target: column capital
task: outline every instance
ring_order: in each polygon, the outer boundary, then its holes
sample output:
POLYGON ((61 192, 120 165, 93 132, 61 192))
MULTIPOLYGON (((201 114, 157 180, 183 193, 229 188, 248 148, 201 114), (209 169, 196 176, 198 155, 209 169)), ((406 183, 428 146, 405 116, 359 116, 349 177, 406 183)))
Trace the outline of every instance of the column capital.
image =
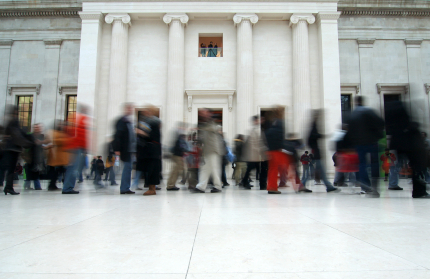
POLYGON ((236 25, 241 23, 241 22, 245 20, 249 20, 252 24, 256 24, 257 23, 259 18, 258 17, 256 14, 235 14, 233 18, 233 20, 236 25))
POLYGON ((291 25, 299 23, 301 21, 305 21, 309 24, 311 24, 315 23, 315 16, 311 14, 300 14, 294 13, 290 18, 289 24, 291 27, 291 25))
POLYGON ((404 41, 407 48, 420 48, 422 43, 423 39, 405 39, 404 41))
POLYGON ((317 15, 317 20, 318 22, 325 21, 335 21, 337 24, 337 21, 339 18, 341 14, 341 12, 319 12, 317 15))
POLYGON ((128 15, 130 14, 122 13, 108 13, 105 18, 105 22, 109 24, 113 23, 115 21, 121 21, 125 24, 127 24, 131 25, 131 17, 128 15))
POLYGON ((13 40, 0 40, 0 48, 11 48, 13 44, 13 40))
POLYGON ((181 22, 183 24, 187 24, 189 20, 189 18, 187 14, 183 13, 178 14, 174 13, 168 13, 170 14, 166 14, 163 16, 163 20, 166 24, 170 24, 172 21, 177 20, 181 22))
POLYGON ((60 48, 60 47, 62 43, 62 39, 44 39, 45 48, 49 49, 50 48, 60 48))
POLYGON ((102 20, 103 16, 104 15, 100 12, 86 12, 81 11, 79 14, 80 18, 84 21, 94 21, 98 22, 102 20))

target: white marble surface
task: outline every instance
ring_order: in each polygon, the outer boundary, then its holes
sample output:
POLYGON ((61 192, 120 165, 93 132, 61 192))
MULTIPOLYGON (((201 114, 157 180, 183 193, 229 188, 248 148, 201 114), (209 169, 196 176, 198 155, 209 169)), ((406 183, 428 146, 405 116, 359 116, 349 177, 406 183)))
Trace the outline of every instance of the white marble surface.
POLYGON ((382 191, 382 199, 367 199, 346 189, 337 194, 327 194, 322 186, 312 186, 313 194, 296 194, 289 188, 282 188, 283 195, 267 195, 266 191, 252 190, 240 190, 235 186, 226 187, 222 194, 190 194, 183 185, 179 192, 158 191, 157 196, 143 197, 141 190, 135 195, 120 195, 118 186, 96 191, 90 182, 77 186, 82 190, 80 195, 61 195, 61 192, 25 191, 17 187, 22 194, 18 196, 0 196, 0 209, 3 213, 0 219, 0 278, 171 278, 251 278, 292 278, 296 279, 331 278, 430 278, 430 269, 428 236, 430 232, 429 217, 430 201, 411 199, 411 186, 404 180, 400 180, 404 191, 382 191))

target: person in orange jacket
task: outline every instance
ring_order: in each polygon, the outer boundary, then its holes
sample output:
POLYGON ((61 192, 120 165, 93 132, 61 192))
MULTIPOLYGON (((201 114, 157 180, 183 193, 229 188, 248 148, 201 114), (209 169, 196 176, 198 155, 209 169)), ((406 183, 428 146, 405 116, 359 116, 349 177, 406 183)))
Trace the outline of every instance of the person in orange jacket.
POLYGON ((395 155, 392 153, 390 153, 390 151, 387 147, 385 150, 385 153, 381 155, 380 160, 383 162, 382 167, 385 173, 385 177, 384 181, 388 181, 388 176, 390 171, 390 167, 393 166, 396 159, 395 155))

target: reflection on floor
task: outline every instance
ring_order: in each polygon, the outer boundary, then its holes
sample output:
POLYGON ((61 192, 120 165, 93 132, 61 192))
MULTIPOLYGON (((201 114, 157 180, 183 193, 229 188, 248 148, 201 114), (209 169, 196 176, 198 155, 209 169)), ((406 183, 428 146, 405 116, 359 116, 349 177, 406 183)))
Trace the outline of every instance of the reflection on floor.
POLYGON ((430 200, 411 199, 411 185, 402 180, 403 191, 383 191, 381 199, 367 199, 344 188, 342 193, 325 193, 323 186, 311 186, 313 194, 296 194, 289 188, 282 188, 283 195, 267 195, 266 191, 252 190, 240 190, 232 184, 219 194, 190 194, 183 185, 178 192, 159 191, 156 196, 144 197, 141 190, 135 195, 119 195, 119 186, 96 191, 89 181, 80 186, 81 195, 63 195, 59 192, 35 191, 22 191, 20 196, 0 196, 0 278, 188 278, 424 278, 430 278, 430 240, 430 200))

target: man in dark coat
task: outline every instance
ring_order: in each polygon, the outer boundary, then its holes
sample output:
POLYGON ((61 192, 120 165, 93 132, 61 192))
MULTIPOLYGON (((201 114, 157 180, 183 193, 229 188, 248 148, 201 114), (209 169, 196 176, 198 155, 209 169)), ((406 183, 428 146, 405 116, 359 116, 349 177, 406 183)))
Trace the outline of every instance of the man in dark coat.
POLYGON ((357 179, 363 191, 366 191, 367 197, 379 197, 379 194, 377 190, 379 174, 378 142, 384 135, 385 124, 382 118, 377 115, 372 109, 364 106, 364 101, 362 96, 357 96, 355 99, 356 109, 351 114, 349 122, 349 132, 352 142, 355 147, 359 157, 359 174, 357 179), (370 182, 367 171, 367 162, 366 158, 367 154, 370 154, 371 160, 371 170, 372 182, 370 182))
POLYGON ((120 194, 132 194, 136 193, 130 190, 131 179, 132 163, 132 154, 136 152, 136 138, 134 130, 133 125, 130 118, 134 111, 134 105, 131 103, 125 103, 124 106, 124 114, 117 122, 115 126, 116 129, 114 137, 113 146, 116 155, 121 157, 120 158, 123 162, 124 166, 122 174, 120 189, 120 194))

